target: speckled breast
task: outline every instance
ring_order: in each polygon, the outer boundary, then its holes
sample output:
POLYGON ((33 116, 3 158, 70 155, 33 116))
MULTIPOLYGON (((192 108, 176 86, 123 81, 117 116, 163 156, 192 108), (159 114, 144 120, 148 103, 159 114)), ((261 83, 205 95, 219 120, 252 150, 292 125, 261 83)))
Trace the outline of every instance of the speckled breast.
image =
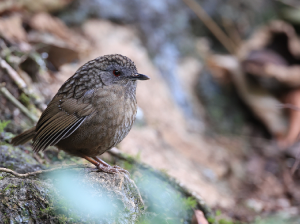
POLYGON ((96 92, 94 97, 92 103, 96 110, 91 116, 87 118, 83 124, 70 136, 66 139, 61 141, 57 146, 60 148, 73 154, 77 154, 83 153, 88 156, 95 156, 100 155, 111 148, 115 146, 124 139, 129 132, 134 122, 136 114, 137 108, 135 93, 131 94, 125 94, 123 90, 118 88, 106 90, 105 88, 96 92), (63 143, 70 137, 73 141, 68 141, 68 145, 63 143))

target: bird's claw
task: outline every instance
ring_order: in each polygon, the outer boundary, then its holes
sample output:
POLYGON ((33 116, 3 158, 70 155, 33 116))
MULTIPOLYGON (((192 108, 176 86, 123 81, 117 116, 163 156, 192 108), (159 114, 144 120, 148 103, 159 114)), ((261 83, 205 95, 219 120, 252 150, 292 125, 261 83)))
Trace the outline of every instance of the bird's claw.
POLYGON ((128 175, 130 175, 130 173, 126 170, 116 165, 112 166, 105 166, 99 163, 97 166, 98 169, 104 172, 109 173, 122 173, 122 172, 128 175))
POLYGON ((130 175, 129 171, 126 170, 116 165, 115 164, 112 168, 116 169, 118 172, 122 172, 128 175, 130 175))

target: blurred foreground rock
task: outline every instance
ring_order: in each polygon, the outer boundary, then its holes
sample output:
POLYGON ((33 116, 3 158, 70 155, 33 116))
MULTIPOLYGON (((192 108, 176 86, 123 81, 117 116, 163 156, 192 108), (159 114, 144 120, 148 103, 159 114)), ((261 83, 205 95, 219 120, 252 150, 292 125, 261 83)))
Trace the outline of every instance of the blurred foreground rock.
MULTIPOLYGON (((24 178, 20 178, 4 172, 0 172, 0 217, 1 223, 102 223, 135 223, 143 212, 144 205, 138 189, 132 180, 127 176, 123 174, 110 174, 99 172, 93 168, 74 168, 65 170, 60 169, 35 176, 31 176, 24 178)), ((27 158, 26 153, 8 145, 5 145, 1 147, 1 153, 9 150, 11 157, 7 159, 13 160, 13 154, 20 158, 27 158), (20 157, 20 153, 26 154, 20 157)), ((28 166, 33 166, 32 169, 36 169, 36 163, 28 161, 28 166)), ((5 162, 1 161, 1 167, 6 166, 10 161, 5 162)), ((12 162, 9 167, 13 169, 12 162)))

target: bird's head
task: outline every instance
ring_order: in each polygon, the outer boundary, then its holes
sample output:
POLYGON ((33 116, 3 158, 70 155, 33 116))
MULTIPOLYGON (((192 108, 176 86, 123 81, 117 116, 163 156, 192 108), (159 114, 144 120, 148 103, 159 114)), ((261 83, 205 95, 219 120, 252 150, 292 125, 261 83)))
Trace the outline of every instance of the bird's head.
POLYGON ((120 84, 123 85, 133 82, 134 83, 138 80, 148 80, 149 78, 148 76, 141 74, 138 73, 135 65, 133 61, 127 57, 119 54, 114 54, 112 55, 105 55, 100 57, 95 60, 96 65, 94 66, 99 67, 100 71, 99 75, 104 85, 120 84))

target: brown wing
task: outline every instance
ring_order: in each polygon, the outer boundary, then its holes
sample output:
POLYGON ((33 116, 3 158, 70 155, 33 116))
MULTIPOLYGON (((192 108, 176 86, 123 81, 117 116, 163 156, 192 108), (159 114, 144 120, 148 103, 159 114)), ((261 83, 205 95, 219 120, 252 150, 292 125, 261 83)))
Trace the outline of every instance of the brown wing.
POLYGON ((66 81, 59 90, 56 96, 52 100, 45 111, 43 113, 36 126, 36 134, 33 140, 33 144, 35 152, 42 150, 51 145, 56 145, 59 141, 68 137, 84 122, 86 118, 92 114, 95 110, 91 102, 95 90, 104 86, 98 74, 100 72, 94 64, 99 63, 97 59, 90 61, 77 70, 75 74, 66 81))
POLYGON ((34 151, 38 152, 39 151, 44 149, 49 146, 56 145, 59 141, 68 137, 84 122, 86 118, 92 114, 95 110, 90 101, 93 95, 94 91, 93 89, 85 92, 81 97, 77 99, 73 98, 75 94, 74 95, 67 96, 68 93, 64 94, 56 95, 50 103, 47 108, 43 113, 37 124, 36 129, 36 134, 33 139, 33 143, 34 151))

